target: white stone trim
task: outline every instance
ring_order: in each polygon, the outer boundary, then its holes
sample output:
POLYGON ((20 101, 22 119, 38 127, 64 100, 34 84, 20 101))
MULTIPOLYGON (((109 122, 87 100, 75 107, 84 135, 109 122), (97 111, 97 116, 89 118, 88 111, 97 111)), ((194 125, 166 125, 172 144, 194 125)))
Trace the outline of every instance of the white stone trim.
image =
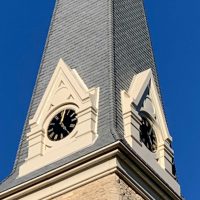
POLYGON ((153 75, 152 70, 148 69, 134 76, 130 86, 127 92, 125 90, 121 91, 121 100, 124 125, 124 132, 125 138, 132 148, 140 154, 142 158, 148 158, 149 164, 158 160, 159 165, 168 172, 172 175, 172 167, 173 151, 170 145, 172 141, 172 138, 169 133, 164 113, 156 85, 153 75), (140 140, 140 131, 141 117, 139 112, 148 113, 152 121, 153 126, 157 139, 158 144, 156 153, 152 153, 148 151, 144 144, 140 140), (148 90, 149 94, 147 95, 144 93, 148 90), (141 104, 145 106, 140 108, 141 104))
POLYGON ((19 172, 19 176, 22 176, 33 171, 75 152, 93 144, 96 140, 98 136, 97 134, 97 130, 99 95, 99 88, 94 88, 88 89, 84 82, 75 70, 66 65, 61 58, 55 70, 39 105, 33 118, 29 122, 30 128, 30 132, 27 133, 28 149, 28 157, 25 163, 20 166, 19 172), (76 110, 78 122, 74 130, 67 137, 60 141, 53 142, 49 140, 46 133, 47 133, 48 126, 51 120, 55 115, 64 109, 71 109, 76 110))
POLYGON ((179 184, 167 173, 163 174, 161 169, 158 167, 156 173, 141 161, 136 155, 131 152, 120 142, 117 142, 80 158, 70 163, 64 165, 22 184, 0 193, 0 198, 7 200, 13 200, 17 199, 22 200, 30 200, 34 199, 41 200, 47 200, 58 196, 98 179, 113 173, 120 175, 120 177, 129 182, 130 186, 143 195, 149 198, 146 199, 154 199, 152 196, 152 192, 156 192, 165 199, 163 195, 165 193, 170 195, 175 200, 181 200, 180 188, 179 184), (147 191, 143 185, 144 183, 148 187, 147 191), (141 169, 145 170, 145 174, 143 173, 141 169), (139 170, 138 167, 142 167, 139 170), (141 180, 139 181, 139 176, 141 180))

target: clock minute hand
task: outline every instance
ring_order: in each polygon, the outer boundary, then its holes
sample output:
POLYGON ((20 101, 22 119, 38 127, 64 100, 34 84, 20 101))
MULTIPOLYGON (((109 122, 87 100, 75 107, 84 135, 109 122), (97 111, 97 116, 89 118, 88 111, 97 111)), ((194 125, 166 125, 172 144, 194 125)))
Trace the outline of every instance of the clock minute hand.
POLYGON ((60 124, 63 122, 66 110, 65 109, 62 113, 61 120, 60 119, 60 124))

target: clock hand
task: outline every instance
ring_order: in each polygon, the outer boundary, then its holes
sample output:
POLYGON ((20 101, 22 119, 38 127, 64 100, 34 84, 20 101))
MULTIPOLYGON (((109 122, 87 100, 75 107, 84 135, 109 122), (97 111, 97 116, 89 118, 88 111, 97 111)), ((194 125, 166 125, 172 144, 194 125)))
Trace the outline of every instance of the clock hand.
POLYGON ((60 119, 60 124, 63 122, 66 110, 65 109, 62 113, 61 120, 60 119))
POLYGON ((149 133, 147 133, 150 145, 151 147, 153 145, 152 138, 151 140, 152 127, 151 128, 148 132, 149 133))

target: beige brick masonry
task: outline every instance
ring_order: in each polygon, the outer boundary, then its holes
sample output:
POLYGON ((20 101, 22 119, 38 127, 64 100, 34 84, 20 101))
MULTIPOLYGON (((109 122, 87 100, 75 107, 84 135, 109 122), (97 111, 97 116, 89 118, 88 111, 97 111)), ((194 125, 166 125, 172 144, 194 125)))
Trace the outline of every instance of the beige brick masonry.
POLYGON ((94 181, 79 188, 73 190, 65 194, 51 200, 145 200, 131 188, 122 180, 115 174, 112 174, 98 180, 94 181))

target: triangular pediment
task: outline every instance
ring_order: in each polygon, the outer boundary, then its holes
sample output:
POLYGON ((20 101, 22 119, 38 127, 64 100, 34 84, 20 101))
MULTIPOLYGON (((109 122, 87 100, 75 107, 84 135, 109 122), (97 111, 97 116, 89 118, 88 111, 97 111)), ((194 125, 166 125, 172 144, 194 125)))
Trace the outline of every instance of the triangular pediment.
POLYGON ((150 83, 150 81, 153 77, 150 69, 149 69, 145 71, 138 74, 139 75, 134 76, 128 91, 128 93, 132 100, 135 105, 138 106, 139 103, 145 91, 149 85, 150 83))
POLYGON ((172 138, 169 133, 165 117, 159 92, 151 69, 148 69, 134 76, 130 85, 128 91, 121 91, 122 111, 124 126, 124 136, 126 140, 133 149, 155 170, 157 170, 158 166, 162 168, 168 172, 168 173, 173 174, 172 165, 173 167, 173 150, 171 146, 172 138))
MULTIPOLYGON (((20 168, 19 176, 22 176, 33 171, 75 152, 82 150, 82 149, 94 144, 98 136, 97 133, 98 104, 99 94, 99 88, 94 88, 88 89, 88 88, 75 70, 70 68, 62 59, 60 59, 51 78, 33 118, 29 122, 30 132, 26 133, 28 145, 28 157, 25 162, 20 168), (66 127, 68 122, 63 123, 59 122, 61 127, 65 127, 61 131, 67 130, 69 134, 65 137, 63 137, 58 141, 54 141, 49 139, 48 135, 51 122, 58 113, 65 113, 66 110, 71 111, 76 115, 75 119, 77 123, 73 126, 75 128, 70 132, 66 127)), ((55 125, 57 123, 52 123, 55 127, 59 125, 55 125)), ((56 129, 56 127, 53 131, 53 134, 56 129)))
POLYGON ((61 58, 58 63, 50 81, 47 87, 42 99, 34 116, 29 122, 31 126, 35 124, 35 123, 39 124, 40 116, 46 115, 46 113, 51 111, 51 110, 55 109, 62 104, 71 103, 78 105, 82 103, 92 96, 90 93, 92 93, 92 88, 90 91, 86 86, 83 81, 78 74, 75 69, 71 69, 61 58))
POLYGON ((127 92, 126 91, 122 91, 122 101, 124 101, 127 103, 122 103, 122 108, 124 113, 128 112, 128 110, 132 109, 132 104, 134 107, 138 112, 143 111, 147 113, 158 122, 162 135, 162 140, 167 140, 172 141, 172 139, 169 133, 166 121, 165 115, 163 110, 162 103, 160 97, 153 74, 151 69, 148 69, 134 76, 132 80, 131 84, 127 92))

